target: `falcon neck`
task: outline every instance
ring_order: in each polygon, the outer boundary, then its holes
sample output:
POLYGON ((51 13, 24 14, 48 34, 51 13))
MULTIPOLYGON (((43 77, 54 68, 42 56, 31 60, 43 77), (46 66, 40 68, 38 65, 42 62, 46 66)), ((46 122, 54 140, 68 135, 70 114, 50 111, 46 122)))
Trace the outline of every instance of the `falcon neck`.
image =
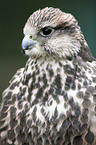
POLYGON ((69 73, 69 75, 74 75, 78 72, 79 74, 81 70, 82 72, 82 67, 84 71, 85 70, 86 70, 88 66, 86 62, 84 62, 79 56, 78 59, 74 57, 75 58, 70 59, 72 58, 64 59, 62 57, 62 59, 50 57, 40 57, 39 59, 35 58, 29 58, 29 59, 26 64, 25 69, 25 70, 27 74, 30 73, 32 74, 34 72, 36 73, 37 71, 39 76, 39 72, 42 73, 47 73, 47 71, 52 70, 49 72, 54 72, 56 74, 60 74, 63 70, 65 73, 69 73))

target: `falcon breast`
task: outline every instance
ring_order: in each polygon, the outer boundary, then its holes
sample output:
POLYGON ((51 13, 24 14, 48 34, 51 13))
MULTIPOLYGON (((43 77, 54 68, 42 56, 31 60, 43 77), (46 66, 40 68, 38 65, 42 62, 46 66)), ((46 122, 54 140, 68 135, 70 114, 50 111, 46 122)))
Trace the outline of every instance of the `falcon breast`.
POLYGON ((5 144, 18 145, 59 145, 57 144, 64 145, 83 145, 87 144, 90 145, 96 145, 96 59, 92 55, 87 44, 76 19, 70 14, 63 12, 59 9, 50 7, 50 8, 47 7, 41 10, 38 10, 31 15, 25 25, 24 30, 24 38, 22 42, 22 50, 24 54, 30 56, 24 68, 21 68, 13 77, 8 88, 3 92, 3 94, 0 112, 0 144, 5 145, 5 144))

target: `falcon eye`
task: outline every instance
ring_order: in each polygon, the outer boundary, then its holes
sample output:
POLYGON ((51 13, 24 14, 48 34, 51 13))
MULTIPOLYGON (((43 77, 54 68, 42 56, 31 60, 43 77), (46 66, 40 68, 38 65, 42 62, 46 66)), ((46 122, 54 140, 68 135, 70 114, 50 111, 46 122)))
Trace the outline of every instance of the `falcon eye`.
POLYGON ((46 27, 45 26, 42 30, 41 34, 44 36, 47 36, 52 33, 53 30, 50 28, 46 27))

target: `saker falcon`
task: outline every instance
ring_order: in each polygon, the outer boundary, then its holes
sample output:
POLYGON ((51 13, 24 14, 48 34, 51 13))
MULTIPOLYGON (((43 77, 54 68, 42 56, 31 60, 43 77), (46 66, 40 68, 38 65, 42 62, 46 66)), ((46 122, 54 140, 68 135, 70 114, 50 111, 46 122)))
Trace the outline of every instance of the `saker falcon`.
POLYGON ((69 145, 96 145, 96 59, 92 55, 87 44, 76 19, 70 14, 63 12, 59 9, 50 7, 50 8, 47 7, 41 10, 40 9, 33 13, 29 18, 24 28, 24 34, 25 36, 22 42, 22 49, 25 54, 29 56, 29 58, 24 68, 21 68, 13 77, 8 88, 3 92, 3 94, 0 112, 0 144, 3 145, 69 145))

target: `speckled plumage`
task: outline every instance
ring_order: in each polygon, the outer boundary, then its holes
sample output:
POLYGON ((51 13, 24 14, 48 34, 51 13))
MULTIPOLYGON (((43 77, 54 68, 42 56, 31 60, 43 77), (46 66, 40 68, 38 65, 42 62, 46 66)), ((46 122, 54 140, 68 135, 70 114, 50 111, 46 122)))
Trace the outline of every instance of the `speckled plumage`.
POLYGON ((96 145, 96 60, 92 56, 90 51, 78 24, 74 17, 70 14, 66 14, 58 9, 50 8, 45 8, 45 9, 36 11, 28 20, 25 26, 24 31, 25 36, 29 37, 32 36, 32 41, 34 41, 34 47, 30 48, 28 47, 24 50, 25 54, 30 56, 24 68, 20 69, 13 77, 8 88, 4 91, 2 101, 0 112, 0 144, 5 145, 9 144, 14 145, 78 145, 96 145), (50 26, 54 31, 51 35, 46 37, 41 35, 42 29, 50 26))

